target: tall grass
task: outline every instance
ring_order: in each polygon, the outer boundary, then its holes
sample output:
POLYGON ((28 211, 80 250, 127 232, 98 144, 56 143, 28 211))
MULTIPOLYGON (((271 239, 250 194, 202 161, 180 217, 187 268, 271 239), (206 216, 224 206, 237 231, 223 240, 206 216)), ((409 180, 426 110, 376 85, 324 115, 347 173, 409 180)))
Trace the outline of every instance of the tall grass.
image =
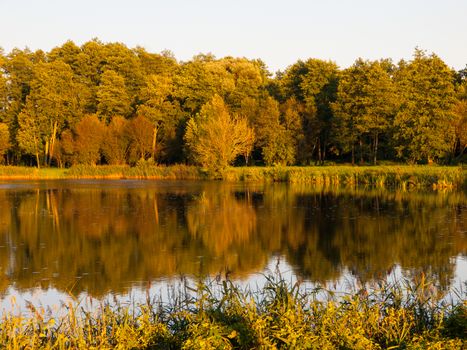
POLYGON ((368 185, 381 187, 388 186, 394 186, 406 188, 411 187, 423 187, 446 188, 467 185, 467 171, 461 167, 429 166, 417 166, 399 165, 397 166, 363 166, 359 167, 349 166, 326 166, 318 167, 314 166, 306 167, 249 167, 229 168, 224 174, 224 179, 238 181, 259 181, 261 180, 296 183, 304 183, 326 185, 368 185))
POLYGON ((388 166, 335 166, 283 167, 231 167, 220 173, 211 174, 208 170, 194 166, 182 165, 158 166, 149 161, 140 161, 135 167, 123 166, 93 166, 79 165, 66 169, 60 169, 48 168, 40 169, 24 167, 0 167, 0 179, 27 178, 35 179, 66 178, 139 179, 162 179, 195 180, 219 179, 229 181, 268 182, 278 182, 301 183, 323 185, 367 185, 379 187, 398 187, 403 188, 422 187, 447 188, 467 186, 467 170, 461 167, 392 165, 388 166))
POLYGON ((0 179, 51 179, 64 178, 66 173, 65 169, 53 168, 41 168, 14 166, 0 166, 0 179))
POLYGON ((467 304, 464 300, 454 304, 442 303, 430 283, 422 279, 417 283, 380 283, 377 288, 369 290, 364 288, 341 298, 333 298, 330 293, 327 299, 317 298, 317 290, 306 291, 297 283, 292 285, 277 277, 270 277, 262 289, 255 292, 240 289, 230 281, 219 283, 201 283, 189 292, 179 292, 167 303, 152 300, 149 296, 147 302, 132 308, 116 305, 102 304, 94 311, 82 309, 79 304, 64 305, 68 314, 59 318, 51 318, 47 313, 32 306, 28 315, 4 315, 0 325, 0 346, 11 349, 59 349, 64 348, 93 349, 274 349, 278 348, 297 349, 458 349, 465 348, 467 332, 467 304))

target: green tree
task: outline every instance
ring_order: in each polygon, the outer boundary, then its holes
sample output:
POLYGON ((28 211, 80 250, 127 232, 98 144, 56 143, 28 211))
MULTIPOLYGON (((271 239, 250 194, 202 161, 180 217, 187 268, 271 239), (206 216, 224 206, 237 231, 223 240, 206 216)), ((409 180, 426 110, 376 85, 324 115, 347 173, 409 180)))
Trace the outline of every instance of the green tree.
MULTIPOLYGON (((247 98, 242 101, 242 107, 240 110, 241 115, 246 117, 254 129, 255 138, 254 153, 259 153, 263 159, 268 165, 274 162, 283 162, 283 160, 278 160, 276 156, 282 154, 288 153, 275 149, 276 147, 283 148, 283 143, 290 134, 286 132, 285 127, 281 125, 279 105, 277 101, 267 94, 263 94, 260 98, 256 99, 251 98, 247 98), (266 161, 265 154, 269 155, 266 161)), ((287 141, 288 146, 292 144, 289 139, 287 141)))
POLYGON ((399 157, 408 159, 412 162, 423 160, 429 163, 445 156, 450 150, 455 134, 452 129, 454 97, 455 92, 453 83, 454 79, 453 71, 435 54, 428 55, 424 52, 417 49, 411 62, 400 62, 398 71, 396 73, 396 81, 401 100, 401 107, 395 118, 394 125, 394 136, 396 143, 396 148, 399 157))
POLYGON ((316 153, 318 162, 323 162, 326 156, 327 150, 331 141, 331 131, 333 120, 333 113, 330 105, 335 101, 336 97, 338 78, 339 73, 337 65, 333 62, 316 59, 310 59, 304 62, 300 61, 289 67, 278 77, 281 93, 280 100, 286 100, 292 98, 296 99, 296 104, 300 105, 298 109, 302 120, 302 125, 304 137, 304 143, 301 148, 301 154, 299 156, 302 162, 310 161, 314 153, 316 153))
POLYGON ((297 160, 303 163, 306 161, 307 156, 305 153, 305 144, 306 146, 302 115, 303 111, 303 105, 298 102, 293 96, 280 105, 281 117, 281 122, 289 136, 290 140, 287 142, 292 144, 294 158, 288 158, 288 163, 290 164, 297 160))
POLYGON ((160 75, 149 75, 146 80, 146 85, 141 90, 140 97, 143 102, 138 108, 137 114, 146 117, 153 125, 152 149, 151 154, 152 158, 156 161, 156 155, 158 142, 161 138, 161 136, 165 136, 165 142, 173 135, 173 129, 180 118, 181 112, 178 107, 177 102, 172 100, 172 96, 174 88, 171 77, 160 75), (162 129, 162 135, 159 133, 162 129))
POLYGON ((287 165, 295 163, 295 153, 296 149, 293 138, 289 131, 285 129, 283 125, 278 124, 274 133, 269 134, 266 145, 263 147, 262 152, 263 158, 267 166, 268 165, 287 165))
POLYGON ((336 102, 333 104, 334 112, 338 121, 339 129, 343 143, 349 143, 352 150, 352 160, 354 163, 354 153, 353 151, 355 142, 359 139, 361 147, 365 137, 371 138, 372 160, 376 165, 378 152, 379 136, 387 131, 392 123, 392 116, 394 115, 396 106, 396 92, 390 76, 379 61, 365 61, 359 58, 353 65, 342 73, 338 89, 336 102))
POLYGON ((456 87, 456 101, 454 107, 453 113, 454 117, 453 121, 454 135, 454 143, 452 149, 453 156, 456 157, 456 160, 460 159, 464 154, 467 149, 467 68, 460 71, 458 75, 459 79, 458 83, 456 87))
POLYGON ((124 78, 114 71, 108 70, 101 75, 101 82, 97 90, 97 112, 100 118, 108 124, 113 116, 119 115, 125 117, 129 116, 131 109, 131 101, 126 89, 124 78))
POLYGON ((44 60, 44 54, 40 51, 34 53, 27 49, 23 50, 13 49, 9 54, 4 57, 4 61, 1 67, 5 75, 6 83, 6 90, 8 103, 5 107, 3 117, 3 121, 8 124, 10 132, 10 140, 12 144, 12 151, 13 159, 18 161, 22 149, 17 145, 17 134, 19 130, 18 119, 20 113, 25 104, 31 88, 31 82, 34 77, 33 69, 35 64, 44 60))
POLYGON ((60 61, 49 63, 40 63, 35 66, 34 71, 34 78, 31 83, 31 90, 27 98, 26 104, 18 118, 19 130, 17 138, 19 144, 22 149, 28 153, 36 155, 36 160, 39 160, 39 153, 43 153, 45 165, 49 165, 54 155, 55 145, 57 137, 65 126, 72 124, 79 116, 80 112, 77 99, 78 93, 75 85, 71 68, 66 64, 60 61), (30 141, 34 140, 34 148, 30 141))
POLYGON ((190 119, 188 123, 185 138, 186 144, 194 160, 203 166, 215 171, 221 171, 231 164, 240 155, 247 155, 251 151, 254 141, 254 132, 249 126, 246 119, 235 116, 231 116, 223 100, 219 95, 215 95, 212 100, 205 104, 198 115, 190 119))

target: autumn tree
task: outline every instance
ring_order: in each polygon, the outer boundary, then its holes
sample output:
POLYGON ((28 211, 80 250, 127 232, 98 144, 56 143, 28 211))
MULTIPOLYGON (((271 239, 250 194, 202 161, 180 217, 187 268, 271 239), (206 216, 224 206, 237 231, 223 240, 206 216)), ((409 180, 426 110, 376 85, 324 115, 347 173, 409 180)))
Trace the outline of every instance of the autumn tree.
POLYGON ((0 164, 2 164, 4 160, 4 156, 6 152, 11 147, 10 140, 10 135, 8 127, 8 125, 4 123, 0 123, 0 164))
POLYGON ((395 118, 394 124, 395 130, 394 136, 399 157, 408 159, 412 162, 424 160, 429 163, 443 157, 448 153, 453 142, 454 134, 452 127, 454 98, 455 91, 453 83, 454 79, 453 71, 435 54, 428 55, 423 51, 416 49, 413 60, 407 63, 402 61, 396 74, 396 81, 401 100, 401 107, 395 118))
POLYGON ((59 168, 66 166, 70 166, 75 164, 77 160, 75 156, 75 143, 72 131, 69 129, 65 129, 62 133, 57 143, 56 150, 54 153, 54 158, 59 168))
POLYGON ((144 160, 151 156, 152 152, 153 132, 153 124, 147 118, 142 115, 138 115, 138 116, 130 120, 127 130, 128 130, 128 135, 130 146, 130 152, 131 162, 135 163, 139 160, 144 160))
POLYGON ((106 128, 105 134, 102 145, 102 152, 108 164, 115 165, 121 165, 126 164, 129 157, 131 140, 130 137, 130 122, 122 117, 117 116, 112 119, 110 123, 106 128))
POLYGON ((186 144, 195 162, 214 171, 221 171, 231 164, 240 155, 246 155, 251 151, 254 141, 254 132, 249 126, 247 120, 230 114, 223 100, 219 95, 215 95, 211 100, 203 106, 199 114, 189 120, 185 136, 186 144))
POLYGON ((105 125, 100 121, 96 115, 87 115, 80 120, 76 125, 74 132, 75 132, 75 140, 74 144, 76 157, 76 161, 81 164, 95 165, 100 161, 102 144, 105 134, 105 125))

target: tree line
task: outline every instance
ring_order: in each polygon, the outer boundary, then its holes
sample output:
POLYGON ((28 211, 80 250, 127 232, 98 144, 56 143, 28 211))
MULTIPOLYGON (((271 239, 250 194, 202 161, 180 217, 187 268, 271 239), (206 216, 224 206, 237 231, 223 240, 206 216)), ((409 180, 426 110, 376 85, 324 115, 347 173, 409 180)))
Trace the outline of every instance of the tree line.
POLYGON ((446 65, 438 56, 416 49, 410 61, 402 60, 396 64, 389 59, 373 61, 358 58, 350 68, 340 69, 334 62, 317 59, 300 60, 273 76, 262 61, 230 57, 218 59, 210 54, 200 54, 185 62, 177 61, 171 52, 151 53, 140 47, 131 49, 120 43, 104 43, 95 39, 78 46, 70 41, 47 52, 15 49, 8 53, 0 51, 0 161, 6 164, 67 167, 76 164, 90 164, 133 165, 142 160, 152 160, 160 164, 189 163, 218 168, 233 164, 299 165, 322 164, 326 161, 376 164, 380 160, 392 160, 413 163, 449 163, 461 161, 467 148, 467 68, 457 72, 446 65))

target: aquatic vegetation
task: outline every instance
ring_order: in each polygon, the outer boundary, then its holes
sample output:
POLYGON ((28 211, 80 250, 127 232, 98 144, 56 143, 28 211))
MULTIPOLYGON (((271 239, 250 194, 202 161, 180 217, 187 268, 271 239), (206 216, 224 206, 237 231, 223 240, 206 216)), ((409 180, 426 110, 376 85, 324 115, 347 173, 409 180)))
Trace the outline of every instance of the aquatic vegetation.
POLYGON ((373 289, 363 287, 358 291, 339 297, 319 289, 305 291, 299 283, 291 284, 283 280, 280 276, 268 277, 265 286, 257 291, 243 290, 228 280, 220 282, 201 282, 194 288, 186 285, 173 294, 169 302, 164 303, 148 296, 145 304, 130 307, 117 304, 101 303, 93 310, 87 310, 76 303, 62 306, 67 311, 63 317, 53 318, 44 310, 30 305, 28 314, 4 314, 0 324, 0 346, 12 349, 57 349, 66 348, 89 349, 137 349, 241 349, 264 348, 331 349, 460 349, 466 345, 467 327, 467 305, 465 298, 449 303, 440 299, 435 287, 422 276, 417 282, 402 281, 394 284, 383 282, 373 289), (326 298, 318 297, 324 293, 326 298))
POLYGON ((162 165, 156 165, 150 161, 139 161, 136 166, 132 167, 126 165, 116 166, 105 165, 99 166, 77 165, 67 169, 46 168, 40 169, 25 167, 0 167, 0 178, 7 179, 21 178, 26 179, 75 178, 112 179, 156 179, 191 180, 208 180, 213 179, 229 181, 262 182, 277 182, 300 183, 335 186, 340 185, 366 185, 380 187, 397 187, 405 189, 420 187, 431 187, 435 189, 440 189, 467 186, 467 170, 459 166, 417 166, 401 165, 379 166, 343 166, 271 167, 231 167, 214 174, 203 168, 182 164, 166 166, 162 165))

